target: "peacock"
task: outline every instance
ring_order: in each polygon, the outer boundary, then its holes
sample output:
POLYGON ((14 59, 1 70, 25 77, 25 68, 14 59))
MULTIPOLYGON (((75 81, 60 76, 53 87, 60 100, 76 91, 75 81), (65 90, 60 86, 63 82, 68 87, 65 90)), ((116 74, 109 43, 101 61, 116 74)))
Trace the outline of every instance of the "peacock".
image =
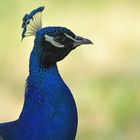
POLYGON ((0 140, 75 140, 77 129, 78 119, 77 110, 76 106, 75 101, 70 90, 63 80, 59 73, 57 66, 57 62, 65 58, 71 51, 75 49, 79 46, 83 44, 94 44, 90 40, 76 35, 70 30, 64 27, 56 26, 42 27, 42 11, 44 10, 44 6, 33 10, 33 11, 23 17, 22 30, 23 28, 22 36, 22 40, 28 36, 35 36, 34 46, 31 52, 29 63, 29 75, 27 78, 25 92, 25 99, 22 111, 18 119, 12 122, 2 123, 0 125, 0 140))

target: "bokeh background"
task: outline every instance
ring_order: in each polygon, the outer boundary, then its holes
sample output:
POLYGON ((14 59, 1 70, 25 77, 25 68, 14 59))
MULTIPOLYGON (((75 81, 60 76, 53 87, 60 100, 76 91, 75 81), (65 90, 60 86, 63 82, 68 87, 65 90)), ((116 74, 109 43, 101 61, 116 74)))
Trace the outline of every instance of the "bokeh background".
POLYGON ((29 55, 32 49, 34 37, 30 37, 21 42, 21 20, 24 14, 39 6, 45 5, 46 9, 43 13, 43 26, 55 25, 59 25, 68 27, 77 34, 83 36, 90 38, 94 42, 94 46, 82 46, 73 52, 64 60, 58 64, 61 73, 65 81, 72 91, 76 101, 79 113, 79 126, 76 140, 140 140, 140 1, 138 0, 72 0, 68 1, 64 0, 25 0, 21 1, 13 0, 1 0, 0 3, 0 122, 4 122, 17 119, 23 106, 25 81, 28 74, 28 63, 29 55))

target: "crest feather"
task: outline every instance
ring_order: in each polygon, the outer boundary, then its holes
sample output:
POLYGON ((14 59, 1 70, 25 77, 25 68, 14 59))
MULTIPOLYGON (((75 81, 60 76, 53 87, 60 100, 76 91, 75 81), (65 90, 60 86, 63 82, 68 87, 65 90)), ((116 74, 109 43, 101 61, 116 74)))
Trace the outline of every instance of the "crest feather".
POLYGON ((22 39, 27 36, 31 36, 36 35, 37 30, 41 29, 42 27, 42 12, 44 9, 44 7, 40 7, 36 9, 35 9, 29 14, 25 14, 25 16, 23 18, 22 29, 23 27, 22 38, 22 39))

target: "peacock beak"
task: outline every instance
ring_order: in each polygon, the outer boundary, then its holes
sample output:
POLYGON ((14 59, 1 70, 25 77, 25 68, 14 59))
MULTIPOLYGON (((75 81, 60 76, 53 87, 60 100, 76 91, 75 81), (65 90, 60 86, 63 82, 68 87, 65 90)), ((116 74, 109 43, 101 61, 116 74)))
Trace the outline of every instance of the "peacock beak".
POLYGON ((94 45, 92 41, 86 38, 80 37, 81 36, 76 36, 75 41, 76 39, 75 46, 77 46, 85 44, 90 44, 94 45))

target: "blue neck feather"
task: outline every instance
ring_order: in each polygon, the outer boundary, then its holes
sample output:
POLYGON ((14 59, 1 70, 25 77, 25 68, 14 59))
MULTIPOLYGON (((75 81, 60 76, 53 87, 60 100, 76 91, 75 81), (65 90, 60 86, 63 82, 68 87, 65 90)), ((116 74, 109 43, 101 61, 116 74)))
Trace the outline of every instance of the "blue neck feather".
MULTIPOLYGON (((25 97, 25 101, 24 105, 23 110, 19 118, 20 129, 25 129, 25 133, 27 131, 30 135, 30 139, 49 140, 74 140, 75 138, 77 127, 77 111, 74 99, 69 89, 64 82, 59 74, 56 64, 53 65, 46 69, 42 69, 40 65, 40 61, 39 57, 40 57, 39 51, 37 51, 38 47, 35 46, 31 54, 30 59, 30 69, 29 76, 27 80, 27 85, 25 97)), ((26 137, 23 138, 26 139, 26 137)))

